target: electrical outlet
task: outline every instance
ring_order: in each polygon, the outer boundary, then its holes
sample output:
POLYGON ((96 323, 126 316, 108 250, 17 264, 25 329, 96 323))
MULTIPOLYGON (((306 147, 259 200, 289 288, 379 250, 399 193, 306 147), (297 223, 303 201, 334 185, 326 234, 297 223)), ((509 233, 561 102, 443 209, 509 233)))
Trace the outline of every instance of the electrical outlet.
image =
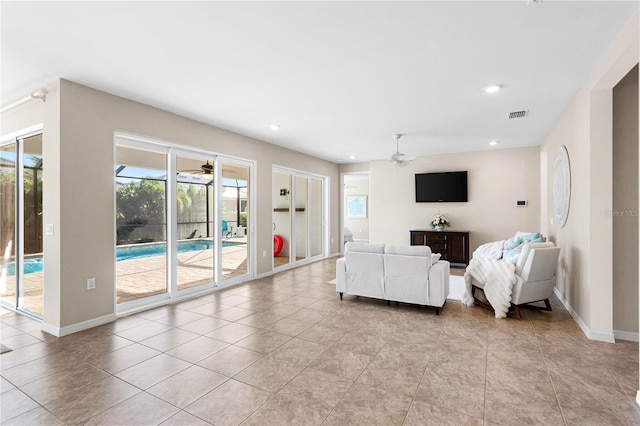
POLYGON ((87 290, 92 290, 96 288, 96 279, 94 278, 90 278, 86 280, 87 290))
POLYGON ((262 257, 266 257, 266 250, 263 250, 262 255, 262 257))

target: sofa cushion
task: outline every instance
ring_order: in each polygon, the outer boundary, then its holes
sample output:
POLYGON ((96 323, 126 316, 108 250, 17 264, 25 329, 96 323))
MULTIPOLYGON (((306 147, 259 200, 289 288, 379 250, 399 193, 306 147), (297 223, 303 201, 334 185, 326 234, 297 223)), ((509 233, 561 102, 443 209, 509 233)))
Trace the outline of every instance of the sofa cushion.
POLYGON ((384 244, 379 244, 359 242, 348 242, 345 246, 345 251, 356 252, 376 253, 383 254, 385 246, 384 244))
POLYGON ((425 257, 427 256, 431 256, 432 253, 430 247, 426 246, 401 246, 387 245, 384 249, 385 254, 399 255, 410 256, 421 256, 425 257))

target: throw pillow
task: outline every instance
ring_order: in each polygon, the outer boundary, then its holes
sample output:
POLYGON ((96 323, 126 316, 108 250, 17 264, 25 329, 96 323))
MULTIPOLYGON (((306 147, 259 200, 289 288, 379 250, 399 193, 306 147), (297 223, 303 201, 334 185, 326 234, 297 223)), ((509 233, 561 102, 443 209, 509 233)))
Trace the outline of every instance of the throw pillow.
POLYGON ((441 257, 441 254, 439 253, 432 253, 431 256, 431 263, 432 265, 439 261, 441 257))
POLYGON ((506 251, 515 249, 517 247, 523 243, 523 239, 522 238, 518 236, 513 236, 515 237, 510 238, 504 242, 503 249, 504 250, 506 251))
POLYGON ((510 250, 504 250, 503 253, 503 260, 504 260, 513 264, 514 265, 516 265, 518 261, 521 256, 522 248, 522 246, 519 246, 515 248, 510 250))
POLYGON ((541 234, 538 232, 523 232, 519 231, 516 233, 516 237, 520 237, 521 238, 523 242, 529 242, 536 239, 541 238, 541 234))

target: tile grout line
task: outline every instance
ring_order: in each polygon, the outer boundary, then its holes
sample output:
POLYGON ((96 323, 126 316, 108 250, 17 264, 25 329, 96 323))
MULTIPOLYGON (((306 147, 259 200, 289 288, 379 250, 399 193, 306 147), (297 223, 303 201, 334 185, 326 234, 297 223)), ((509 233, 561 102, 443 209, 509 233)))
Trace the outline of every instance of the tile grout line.
POLYGON ((541 353, 543 363, 548 377, 554 393, 555 399, 556 397, 556 402, 560 411, 560 414, 565 426, 568 426, 568 423, 566 419, 564 411, 557 392, 556 386, 554 382, 550 373, 545 354, 540 343, 538 334, 534 322, 532 325, 534 332, 535 339, 540 355, 541 353))
POLYGON ((485 356, 485 374, 484 387, 483 410, 483 424, 487 424, 487 393, 488 381, 489 367, 488 363, 489 359, 489 344, 490 346, 489 337, 489 314, 486 314, 485 321, 487 325, 486 345, 485 356))
POLYGON ((437 349, 439 340, 440 340, 442 335, 444 331, 444 327, 440 332, 434 348, 431 353, 422 374, 410 403, 409 408, 405 414, 402 424, 406 422, 407 417, 413 405, 414 405, 415 399, 426 374, 426 371, 433 356, 437 349))

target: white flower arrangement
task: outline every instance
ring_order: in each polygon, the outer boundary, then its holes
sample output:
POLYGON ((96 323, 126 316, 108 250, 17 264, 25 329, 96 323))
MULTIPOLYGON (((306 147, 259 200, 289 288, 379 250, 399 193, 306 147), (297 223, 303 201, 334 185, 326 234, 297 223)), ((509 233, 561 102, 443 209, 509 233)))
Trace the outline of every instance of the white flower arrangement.
POLYGON ((442 228, 449 227, 450 225, 449 221, 441 214, 437 214, 431 221, 430 223, 433 229, 434 228, 442 228))

